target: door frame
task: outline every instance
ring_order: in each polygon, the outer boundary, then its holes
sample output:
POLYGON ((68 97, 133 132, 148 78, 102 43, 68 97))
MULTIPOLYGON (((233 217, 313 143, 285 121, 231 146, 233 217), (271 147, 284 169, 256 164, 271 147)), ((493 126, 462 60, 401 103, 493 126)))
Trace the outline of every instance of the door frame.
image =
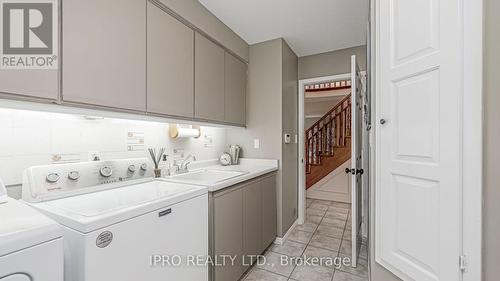
MULTIPOLYGON (((462 43, 463 63, 464 67, 462 76, 463 82, 462 111, 462 175, 461 179, 462 193, 461 211, 462 215, 462 252, 465 256, 466 268, 462 276, 462 281, 473 281, 482 280, 482 217, 483 171, 483 27, 484 16, 483 9, 483 1, 462 1, 463 29, 462 43)), ((378 35, 378 27, 375 20, 378 7, 375 0, 370 0, 371 31, 374 35, 368 43, 371 47, 372 55, 370 59, 371 80, 372 112, 371 120, 373 125, 370 138, 371 149, 370 154, 370 184, 373 188, 370 192, 370 222, 370 234, 376 234, 377 215, 376 194, 379 189, 376 176, 377 162, 377 128, 376 123, 379 118, 379 102, 380 94, 377 82, 377 77, 378 35)), ((392 268, 382 260, 376 251, 378 241, 375 238, 375 243, 371 243, 370 250, 370 255, 376 263, 390 269, 392 268)))
POLYGON ((306 200, 306 187, 305 164, 305 152, 303 148, 305 147, 305 136, 304 132, 305 120, 305 85, 328 82, 335 80, 339 80, 350 79, 352 73, 344 73, 344 74, 325 76, 299 80, 298 87, 298 146, 298 171, 299 175, 298 180, 298 224, 302 224, 305 222, 306 200))

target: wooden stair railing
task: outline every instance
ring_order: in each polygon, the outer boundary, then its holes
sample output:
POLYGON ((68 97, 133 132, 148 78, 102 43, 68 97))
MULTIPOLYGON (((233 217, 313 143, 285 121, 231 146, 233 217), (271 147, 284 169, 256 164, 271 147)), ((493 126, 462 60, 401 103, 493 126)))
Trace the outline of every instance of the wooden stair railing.
POLYGON ((346 146, 346 138, 350 138, 351 134, 351 96, 350 93, 320 119, 306 130, 305 134, 306 138, 305 146, 306 173, 311 173, 311 166, 318 166, 322 164, 322 157, 330 157, 334 156, 336 148, 342 147, 342 148, 346 146))

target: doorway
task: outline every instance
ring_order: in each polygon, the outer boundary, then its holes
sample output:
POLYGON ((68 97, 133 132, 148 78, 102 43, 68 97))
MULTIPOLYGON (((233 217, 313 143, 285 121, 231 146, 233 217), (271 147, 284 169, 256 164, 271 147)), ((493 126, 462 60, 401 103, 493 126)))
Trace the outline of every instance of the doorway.
POLYGON ((358 70, 355 56, 352 56, 352 73, 308 79, 299 81, 299 159, 301 159, 299 166, 299 224, 305 227, 315 224, 319 224, 318 230, 313 241, 323 239, 330 242, 330 246, 335 245, 336 241, 327 237, 341 239, 339 253, 350 257, 353 268, 359 275, 367 263, 367 228, 362 219, 368 218, 367 212, 368 208, 362 203, 368 201, 366 194, 363 195, 362 183, 366 183, 363 176, 364 170, 369 170, 362 158, 364 147, 367 147, 368 134, 363 132, 366 128, 363 116, 368 116, 364 112, 369 106, 364 104, 366 92, 366 73, 358 70), (343 232, 338 230, 344 226, 343 232))

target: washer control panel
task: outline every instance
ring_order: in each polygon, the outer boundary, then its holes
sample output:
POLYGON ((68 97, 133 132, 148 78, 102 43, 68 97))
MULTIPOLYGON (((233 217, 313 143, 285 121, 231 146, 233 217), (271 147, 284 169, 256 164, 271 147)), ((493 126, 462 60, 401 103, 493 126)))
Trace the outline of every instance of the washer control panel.
POLYGON ((134 158, 132 159, 124 159, 105 161, 97 161, 36 166, 26 169, 23 175, 23 185, 22 189, 23 199, 28 202, 36 202, 71 196, 77 194, 83 194, 122 186, 130 184, 129 181, 145 181, 153 179, 153 170, 148 158, 134 158))
POLYGON ((102 176, 107 178, 111 176, 113 172, 112 168, 109 166, 103 166, 102 168, 101 166, 100 172, 99 170, 101 176, 102 176))

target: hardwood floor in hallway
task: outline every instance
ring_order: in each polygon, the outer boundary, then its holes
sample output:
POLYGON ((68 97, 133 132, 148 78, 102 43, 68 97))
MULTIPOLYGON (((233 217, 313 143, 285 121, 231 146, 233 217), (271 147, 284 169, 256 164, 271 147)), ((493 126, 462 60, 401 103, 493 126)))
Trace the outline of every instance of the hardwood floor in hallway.
POLYGON ((294 228, 283 245, 272 245, 265 254, 265 265, 256 265, 248 271, 243 280, 248 281, 323 281, 368 281, 367 247, 363 244, 360 251, 358 266, 354 268, 350 266, 351 244, 351 233, 350 204, 331 201, 307 199, 306 221, 303 225, 299 225, 294 228), (282 260, 288 261, 298 257, 323 258, 323 262, 314 265, 288 262, 283 264, 282 260))

